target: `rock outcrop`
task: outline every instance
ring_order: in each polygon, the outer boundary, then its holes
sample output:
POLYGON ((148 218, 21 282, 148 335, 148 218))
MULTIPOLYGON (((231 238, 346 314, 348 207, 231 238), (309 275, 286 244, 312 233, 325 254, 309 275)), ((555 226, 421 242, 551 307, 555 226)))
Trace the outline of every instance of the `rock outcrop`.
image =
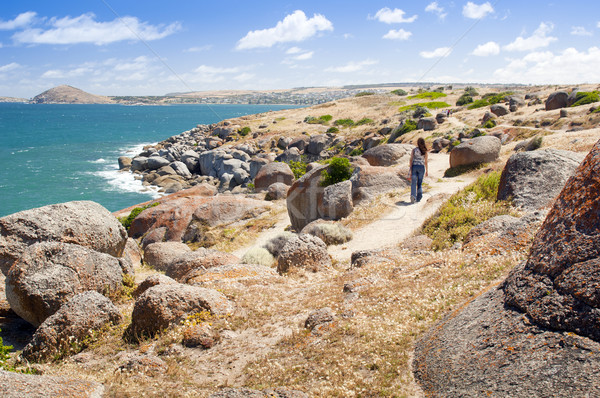
POLYGON ((364 201, 372 200, 378 195, 397 189, 401 189, 411 186, 407 179, 409 171, 408 164, 403 168, 380 167, 372 166, 360 166, 356 168, 350 180, 352 184, 353 205, 357 205, 364 201))
POLYGON ((274 162, 266 165, 261 168, 255 178, 254 183, 256 191, 262 191, 267 189, 271 185, 275 183, 282 183, 288 186, 292 185, 294 179, 294 175, 291 169, 286 163, 278 162, 274 162))
POLYGON ((392 166, 397 164, 400 162, 404 162, 408 165, 408 160, 411 152, 414 147, 412 145, 404 144, 388 144, 384 145, 380 145, 366 151, 361 155, 368 161, 371 166, 392 166))
POLYGON ((450 154, 450 167, 455 167, 464 165, 468 165, 491 162, 498 158, 501 148, 501 141, 497 137, 491 136, 480 136, 466 141, 453 148, 450 154))
POLYGON ((166 275, 182 283, 186 283, 189 278, 192 277, 195 270, 203 270, 218 266, 240 263, 240 259, 234 255, 216 250, 212 249, 200 248, 195 251, 187 253, 183 253, 170 263, 166 271, 166 275))
POLYGON ((65 377, 31 375, 5 371, 0 369, 0 395, 4 398, 60 398, 69 397, 92 398, 98 398, 102 397, 105 391, 105 387, 101 384, 90 380, 69 378, 65 377))
POLYGON ((127 241, 127 232, 115 217, 107 210, 99 204, 89 201, 78 201, 51 205, 19 212, 0 218, 0 269, 5 275, 11 266, 31 244, 38 242, 54 241, 75 244, 89 248, 98 252, 105 253, 115 257, 121 257, 127 241))
POLYGON ((332 265, 325 243, 320 239, 314 236, 306 234, 300 234, 289 239, 279 253, 277 271, 280 273, 286 273, 293 267, 303 268, 315 272, 328 268, 332 265))
POLYGON ((568 102, 569 94, 565 91, 557 91, 550 94, 547 99, 545 103, 545 110, 548 111, 568 107, 568 102))
POLYGON ((544 149, 535 151, 517 153, 512 155, 507 162, 502 173, 497 198, 499 200, 511 200, 513 205, 528 210, 533 210, 550 205, 563 188, 567 180, 575 171, 583 159, 583 155, 574 152, 552 149, 544 149))
POLYGON ((171 264, 177 261, 181 257, 193 251, 186 244, 179 242, 156 242, 148 245, 144 251, 144 260, 146 264, 155 269, 161 271, 165 271, 170 268, 171 264))

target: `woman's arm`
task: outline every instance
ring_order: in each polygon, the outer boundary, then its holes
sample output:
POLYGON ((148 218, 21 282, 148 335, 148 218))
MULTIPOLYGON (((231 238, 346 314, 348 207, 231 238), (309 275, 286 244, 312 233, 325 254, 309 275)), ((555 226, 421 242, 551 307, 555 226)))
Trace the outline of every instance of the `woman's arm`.
POLYGON ((428 152, 426 152, 424 157, 425 161, 425 176, 428 176, 428 152))
POLYGON ((412 169, 413 161, 414 151, 411 151, 411 154, 409 164, 409 170, 408 181, 411 181, 412 173, 412 169))

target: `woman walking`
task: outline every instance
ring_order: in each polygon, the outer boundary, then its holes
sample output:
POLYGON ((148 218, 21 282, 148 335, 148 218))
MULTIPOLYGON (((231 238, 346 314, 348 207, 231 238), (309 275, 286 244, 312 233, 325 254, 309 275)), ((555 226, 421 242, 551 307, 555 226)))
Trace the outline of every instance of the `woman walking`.
POLYGON ((427 147, 423 138, 419 138, 417 141, 417 147, 412 150, 410 161, 411 192, 411 203, 420 202, 422 198, 422 182, 424 177, 428 175, 428 152, 427 147))

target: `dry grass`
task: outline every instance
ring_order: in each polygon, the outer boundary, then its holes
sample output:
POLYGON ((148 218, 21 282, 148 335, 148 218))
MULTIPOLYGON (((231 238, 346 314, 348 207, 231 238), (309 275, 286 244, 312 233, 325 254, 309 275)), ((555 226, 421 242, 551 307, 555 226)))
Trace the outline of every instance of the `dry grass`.
POLYGON ((410 187, 401 191, 393 191, 377 197, 373 200, 355 207, 352 213, 347 217, 339 221, 344 225, 344 226, 354 231, 363 227, 381 218, 388 213, 394 210, 399 199, 410 191, 410 187))

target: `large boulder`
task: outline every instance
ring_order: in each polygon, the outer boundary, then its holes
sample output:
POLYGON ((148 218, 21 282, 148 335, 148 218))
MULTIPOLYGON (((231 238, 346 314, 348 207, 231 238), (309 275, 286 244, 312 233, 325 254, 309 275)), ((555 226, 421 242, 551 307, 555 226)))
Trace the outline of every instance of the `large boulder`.
POLYGON ((212 314, 219 315, 225 315, 232 312, 233 308, 231 304, 223 294, 215 290, 182 284, 165 284, 161 283, 148 289, 136 299, 132 315, 132 322, 128 331, 134 336, 151 336, 183 320, 188 316, 203 311, 208 311, 212 314))
POLYGON ((272 184, 267 188, 267 192, 265 196, 265 200, 276 200, 283 199, 287 197, 287 193, 289 189, 289 186, 283 183, 278 182, 273 184, 272 184))
POLYGON ((188 245, 181 242, 157 242, 148 245, 144 251, 144 260, 146 264, 155 269, 161 271, 166 271, 170 266, 174 262, 186 254, 192 252, 188 245))
POLYGON ((74 296, 55 313, 46 319, 36 331, 31 340, 23 350, 23 356, 30 361, 41 361, 67 355, 75 348, 83 346, 87 338, 94 338, 93 334, 108 324, 118 324, 122 319, 120 311, 109 299, 94 291, 87 291, 74 296))
POLYGON ((318 213, 320 218, 331 220, 338 220, 349 216, 353 210, 352 187, 352 182, 347 180, 325 187, 322 200, 318 205, 318 213))
POLYGON ((300 234, 289 239, 279 253, 277 269, 278 273, 286 273, 293 267, 303 268, 315 272, 331 267, 332 263, 325 244, 322 240, 312 235, 306 234, 300 234))
POLYGON ((450 153, 450 167, 455 167, 463 165, 468 165, 491 162, 498 158, 501 148, 501 141, 497 137, 491 136, 479 136, 464 142, 453 148, 453 149, 450 153))
POLYGON ((401 161, 406 161, 407 164, 409 158, 405 157, 410 155, 411 151, 414 147, 412 145, 404 144, 388 144, 384 145, 380 145, 366 151, 361 155, 368 161, 371 166, 392 166, 397 164, 401 161))
POLYGON ((548 111, 568 107, 568 102, 569 94, 565 91, 557 91, 550 94, 548 98, 545 103, 545 110, 548 111))
POLYGON ((518 308, 526 313, 539 325, 557 330, 569 331, 600 341, 600 271, 600 194, 600 140, 594 147, 567 183, 555 202, 533 243, 528 261, 510 274, 505 283, 506 304, 518 308))
POLYGON ((502 173, 497 196, 497 200, 512 200, 513 205, 529 210, 534 210, 551 204, 562 189, 567 180, 575 171, 583 159, 584 155, 568 151, 553 149, 544 149, 535 151, 517 153, 512 155, 507 162, 502 173))
POLYGON ((379 195, 393 190, 402 189, 411 186, 407 179, 408 175, 408 164, 403 168, 380 167, 372 166, 360 166, 356 167, 350 180, 352 183, 353 205, 357 205, 364 201, 372 200, 379 195))
POLYGON ((103 396, 106 388, 101 384, 95 381, 55 376, 25 374, 7 371, 0 369, 0 395, 4 398, 62 398, 67 397, 90 398, 98 398, 103 396))
POLYGON ((330 137, 325 134, 311 136, 306 149, 307 153, 314 155, 319 155, 322 151, 326 149, 331 141, 330 137))
POLYGON ((426 333, 416 345, 413 366, 416 378, 427 396, 596 396, 600 394, 600 386, 597 382, 600 372, 600 277, 600 195, 600 140, 564 187, 535 238, 527 261, 513 269, 503 284, 478 297, 474 301, 447 315, 426 333))
POLYGON ((434 130, 437 126, 437 122, 435 118, 431 117, 423 117, 418 120, 417 125, 417 129, 422 129, 425 131, 430 131, 434 130))
POLYGON ((20 212, 0 218, 0 269, 5 275, 11 266, 21 255, 28 246, 37 242, 53 241, 71 243, 87 247, 91 249, 117 257, 121 257, 127 241, 127 232, 118 220, 107 210, 102 206, 92 201, 78 201, 51 205, 20 212))
POLYGON ((319 218, 318 209, 319 205, 322 201, 324 189, 320 184, 321 180, 321 173, 327 169, 327 165, 319 165, 309 171, 299 179, 293 183, 288 191, 288 195, 286 200, 288 212, 292 226, 295 230, 299 231, 310 222, 319 218))
POLYGON ((294 178, 294 174, 287 163, 279 162, 272 162, 262 167, 258 172, 254 180, 255 189, 258 191, 266 190, 269 186, 275 183, 282 183, 289 186, 292 185, 294 178))
POLYGON ((490 106, 490 112, 499 117, 506 115, 510 112, 509 111, 504 105, 498 104, 494 104, 490 106))
POLYGON ((188 279, 192 276, 193 271, 199 269, 203 270, 218 266, 240 263, 240 259, 234 255, 216 250, 212 249, 200 248, 195 251, 187 253, 183 253, 168 264, 168 268, 166 270, 166 275, 182 283, 186 283, 188 279))
POLYGON ((12 309, 21 317, 35 326, 39 326, 42 322, 78 293, 91 290, 104 294, 113 294, 122 288, 123 277, 121 265, 117 258, 77 245, 59 242, 45 242, 32 245, 23 253, 21 257, 11 268, 6 278, 6 295, 12 309))

